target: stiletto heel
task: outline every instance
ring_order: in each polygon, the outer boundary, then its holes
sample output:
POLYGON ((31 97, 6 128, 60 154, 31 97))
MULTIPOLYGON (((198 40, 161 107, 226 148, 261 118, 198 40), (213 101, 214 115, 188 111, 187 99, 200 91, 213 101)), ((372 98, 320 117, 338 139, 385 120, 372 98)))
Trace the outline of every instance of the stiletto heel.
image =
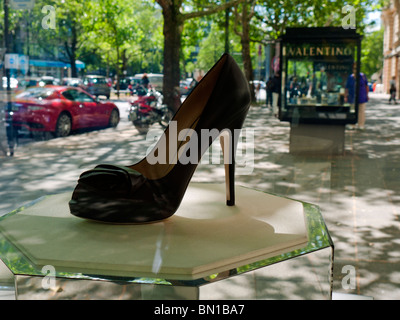
POLYGON ((231 56, 224 54, 199 83, 177 111, 163 135, 150 153, 142 161, 130 166, 123 166, 103 164, 81 174, 69 204, 71 214, 79 217, 103 222, 116 223, 145 223, 159 221, 173 215, 179 207, 194 172, 202 156, 213 141, 225 130, 229 132, 227 152, 224 157, 230 158, 226 161, 227 205, 234 205, 235 201, 234 186, 234 161, 236 144, 235 137, 235 130, 241 129, 250 105, 250 92, 248 84, 241 70, 231 56), (211 132, 217 130, 218 135, 208 135, 206 143, 198 141, 198 137, 203 137, 204 131, 211 132))
POLYGON ((220 136, 220 141, 223 154, 223 158, 225 170, 225 175, 226 197, 226 204, 229 206, 235 206, 235 158, 237 141, 236 141, 234 132, 232 132, 225 130, 220 136))

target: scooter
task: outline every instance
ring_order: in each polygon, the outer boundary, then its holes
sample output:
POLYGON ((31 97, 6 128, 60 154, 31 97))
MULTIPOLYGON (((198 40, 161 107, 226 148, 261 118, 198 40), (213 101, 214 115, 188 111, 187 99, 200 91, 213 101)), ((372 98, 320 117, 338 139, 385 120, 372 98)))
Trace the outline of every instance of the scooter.
POLYGON ((148 91, 144 88, 137 88, 136 91, 138 95, 138 98, 132 102, 130 108, 128 116, 128 120, 131 121, 138 131, 142 134, 146 134, 148 131, 150 126, 158 122, 163 128, 167 127, 174 114, 173 112, 167 105, 163 104, 163 97, 161 93, 151 88, 148 91))

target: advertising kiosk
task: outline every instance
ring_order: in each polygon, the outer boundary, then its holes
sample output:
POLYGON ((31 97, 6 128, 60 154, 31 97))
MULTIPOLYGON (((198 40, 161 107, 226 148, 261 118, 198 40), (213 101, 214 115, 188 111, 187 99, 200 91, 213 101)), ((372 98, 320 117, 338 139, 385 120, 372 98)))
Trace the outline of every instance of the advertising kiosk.
POLYGON ((280 49, 281 61, 280 71, 281 81, 281 87, 279 113, 279 120, 291 122, 290 142, 290 153, 319 153, 342 154, 344 150, 345 125, 358 123, 358 104, 360 74, 361 37, 353 29, 329 28, 287 28, 286 33, 282 36, 280 49))

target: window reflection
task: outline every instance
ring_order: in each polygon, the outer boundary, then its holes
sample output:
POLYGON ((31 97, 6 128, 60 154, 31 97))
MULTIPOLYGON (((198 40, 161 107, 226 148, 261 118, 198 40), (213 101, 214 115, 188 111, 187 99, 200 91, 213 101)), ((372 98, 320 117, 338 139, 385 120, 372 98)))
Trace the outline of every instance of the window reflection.
POLYGON ((71 101, 86 102, 94 102, 94 100, 92 97, 81 91, 71 89, 63 92, 62 95, 67 99, 71 101))
POLYGON ((349 79, 353 73, 353 66, 357 61, 357 54, 358 48, 355 42, 337 42, 329 43, 322 41, 317 42, 297 42, 284 44, 282 50, 282 76, 283 74, 282 101, 281 110, 285 119, 285 113, 287 117, 291 118, 295 113, 303 119, 317 119, 323 117, 327 119, 351 119, 355 117, 356 99, 348 99, 348 92, 356 92, 355 87, 356 81, 349 82, 349 79), (324 112, 322 115, 318 112, 324 112))
POLYGON ((351 72, 351 64, 338 64, 323 62, 315 62, 307 60, 304 61, 292 59, 288 59, 288 76, 286 84, 287 89, 286 93, 287 103, 294 105, 331 105, 342 106, 346 104, 344 98, 347 78, 351 72))

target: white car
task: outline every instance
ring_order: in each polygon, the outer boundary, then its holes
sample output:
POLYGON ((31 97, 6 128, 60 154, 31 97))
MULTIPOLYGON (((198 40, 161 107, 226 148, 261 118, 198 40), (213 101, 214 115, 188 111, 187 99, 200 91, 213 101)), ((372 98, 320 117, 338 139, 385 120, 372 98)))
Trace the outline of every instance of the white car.
MULTIPOLYGON (((10 88, 12 89, 14 89, 18 88, 18 80, 14 78, 10 78, 10 88)), ((3 77, 2 79, 3 83, 3 88, 6 89, 7 87, 7 77, 3 77)))

